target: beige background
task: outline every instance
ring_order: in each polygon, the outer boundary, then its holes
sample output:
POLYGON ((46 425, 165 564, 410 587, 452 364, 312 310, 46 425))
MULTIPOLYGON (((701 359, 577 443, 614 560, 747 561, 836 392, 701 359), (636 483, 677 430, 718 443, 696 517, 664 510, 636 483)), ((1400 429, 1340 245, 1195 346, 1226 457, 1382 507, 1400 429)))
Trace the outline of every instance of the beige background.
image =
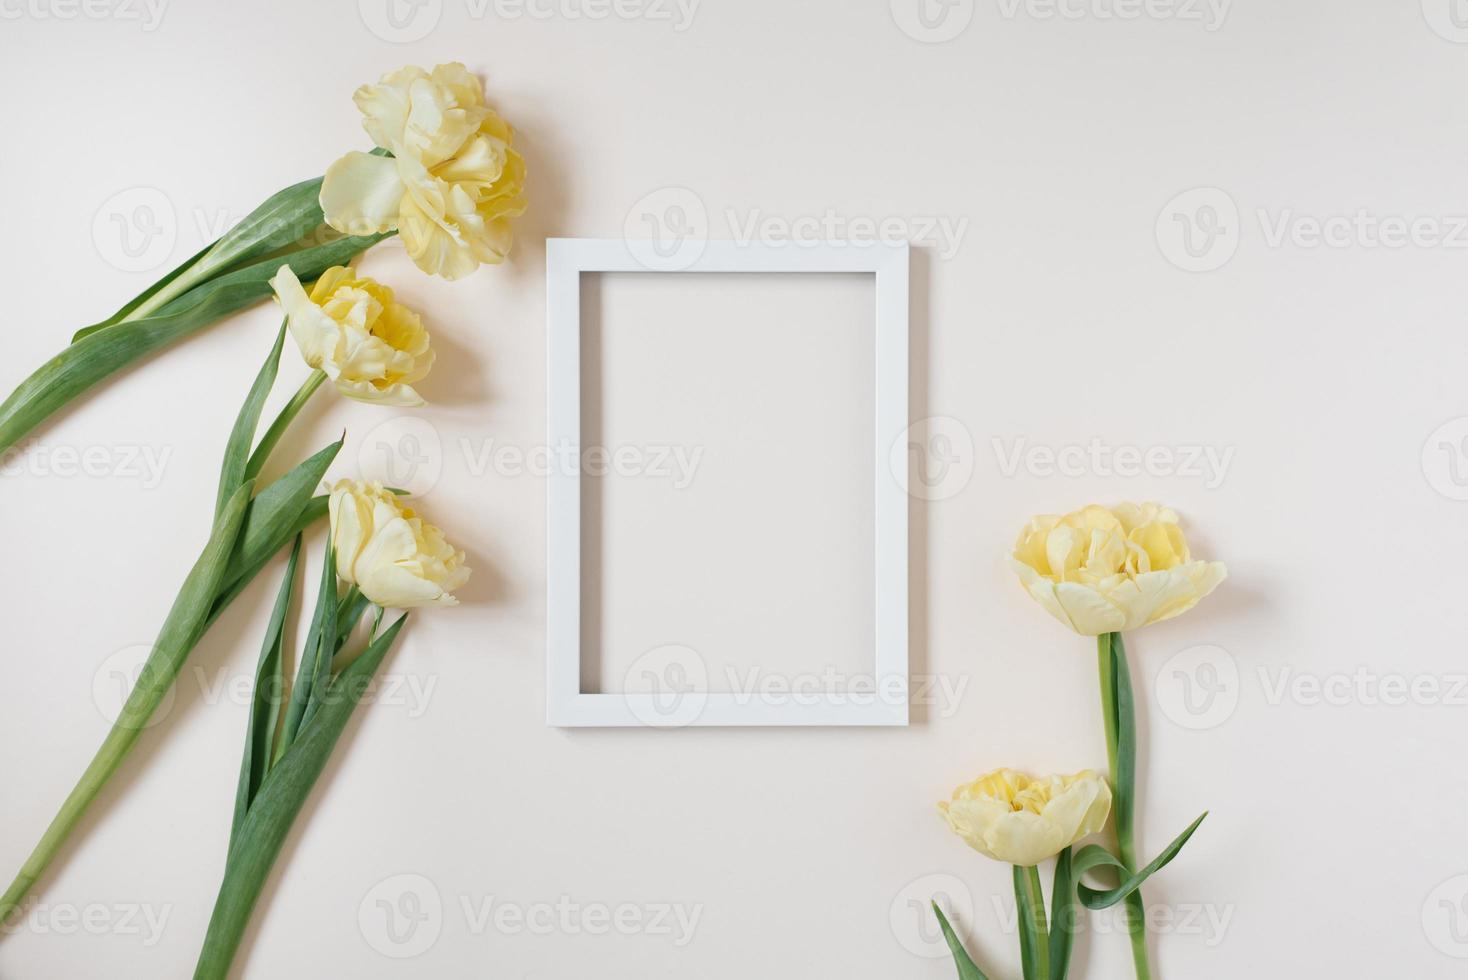
MULTIPOLYGON (((1468 29, 1445 0, 1195 4, 1190 0, 960 0, 919 20, 915 1, 665 4, 430 0, 388 16, 383 0, 253 3, 3 0, 0 30, 0 195, 5 318, 2 389, 275 190, 366 144, 350 93, 400 63, 464 59, 520 133, 534 200, 510 264, 452 285, 424 278, 391 246, 363 263, 428 316, 443 361, 423 388, 433 407, 410 417, 321 397, 289 448, 300 454, 349 429, 337 473, 396 467, 477 568, 459 609, 416 617, 387 670, 394 682, 354 725, 291 843, 243 960, 243 976, 951 977, 920 902, 942 892, 996 976, 1017 975, 1007 870, 968 852, 931 808, 957 782, 999 764, 1045 771, 1104 765, 1091 645, 1054 625, 1020 593, 1000 557, 1027 515, 1096 501, 1157 497, 1184 513, 1198 553, 1228 561, 1233 577, 1192 615, 1132 637, 1143 733, 1141 841, 1150 853, 1206 806, 1213 816, 1152 888, 1159 978, 1297 974, 1459 976, 1468 947, 1462 734, 1468 399, 1463 294, 1468 29), (913 418, 939 417, 912 435, 928 477, 912 510, 914 688, 932 693, 907 730, 559 731, 543 727, 544 480, 495 452, 544 444, 543 238, 620 235, 660 225, 718 237, 884 233, 913 240, 913 418)), ((4 462, 0 867, 15 868, 105 731, 105 710, 158 624, 205 531, 223 436, 277 319, 262 305, 128 373, 4 462)), ((252 589, 200 646, 175 696, 0 953, 3 976, 187 976, 218 884, 245 715, 236 680, 252 668, 273 580, 252 589)), ((1129 959, 1114 917, 1098 916, 1078 949, 1077 975, 1125 978, 1129 959)), ((628 438, 707 446, 703 476, 739 429, 684 420, 628 438)), ((725 549, 760 603, 789 569, 779 551, 725 549)), ((757 430, 817 445, 829 420, 760 404, 757 430)), ((790 522, 789 501, 759 485, 742 520, 790 522)), ((820 376, 785 372, 811 387, 784 396, 824 406, 820 376)), ((645 318, 670 332, 686 303, 645 318)), ((837 487, 823 496, 833 509, 862 507, 837 487)))

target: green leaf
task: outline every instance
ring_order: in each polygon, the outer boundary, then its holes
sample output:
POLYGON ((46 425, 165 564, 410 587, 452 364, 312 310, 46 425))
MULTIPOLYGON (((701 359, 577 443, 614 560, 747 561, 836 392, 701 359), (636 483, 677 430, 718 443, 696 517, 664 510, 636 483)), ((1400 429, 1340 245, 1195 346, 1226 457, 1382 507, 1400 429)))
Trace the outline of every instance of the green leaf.
POLYGON ((214 526, 206 545, 185 579, 164 622, 140 674, 108 735, 0 902, 0 921, 19 905, 34 882, 43 873, 95 799, 127 755, 168 690, 205 629, 209 611, 216 596, 247 509, 253 487, 247 482, 232 496, 214 526))
POLYGON ((276 755, 279 759, 289 748, 299 729, 313 713, 317 702, 329 683, 332 654, 335 649, 335 638, 339 604, 334 551, 329 533, 312 621, 302 652, 276 755))
POLYGON ((1108 908, 1135 892, 1145 880, 1172 860, 1208 815, 1205 811, 1162 851, 1153 861, 1140 871, 1131 874, 1122 861, 1098 845, 1089 845, 1077 853, 1072 867, 1080 901, 1088 908, 1095 910, 1108 908), (1099 867, 1109 867, 1119 870, 1124 880, 1114 888, 1099 890, 1091 888, 1082 883, 1081 878, 1088 872, 1099 867))
POLYGON ((407 617, 401 617, 333 680, 317 714, 301 728, 297 739, 266 777, 244 821, 226 862, 226 867, 194 976, 196 980, 225 980, 258 898, 295 820, 324 769, 341 734, 407 617))
POLYGON ((282 409, 260 440, 250 457, 243 474, 248 478, 256 477, 263 469, 274 449, 295 418, 326 377, 325 372, 317 368, 308 378, 282 409))
MULTIPOLYGON (((268 281, 282 263, 275 259, 267 259, 207 281, 148 316, 119 323, 79 339, 36 370, 0 406, 0 453, 10 448, 58 410, 106 378, 175 341, 271 294, 268 281)), ((304 279, 315 278, 331 266, 343 264, 387 235, 342 238, 290 254, 290 266, 304 279)))
POLYGON ((105 320, 77 331, 72 338, 72 342, 111 326, 128 318, 146 302, 161 292, 172 284, 178 283, 185 273, 194 268, 213 247, 212 243, 203 248, 146 289, 105 320))
POLYGON ((323 216, 319 203, 319 189, 323 180, 318 178, 296 184, 274 194, 217 240, 153 285, 107 320, 79 331, 72 338, 74 342, 123 322, 159 311, 169 312, 172 304, 201 283, 246 262, 294 245, 298 248, 320 243, 337 234, 323 226, 323 216))
POLYGON ((250 805, 271 765, 275 734, 284 698, 284 666, 285 620, 289 608, 301 546, 302 538, 297 534, 266 631, 256 670, 230 839, 232 845, 250 805))
POLYGON ((1072 850, 1068 847, 1057 856, 1051 893, 1050 936, 1050 980, 1066 980, 1076 930, 1078 912, 1075 902, 1075 890, 1072 874, 1072 850))
POLYGON ((300 521, 304 511, 342 445, 339 440, 315 454, 263 489, 251 505, 226 584, 231 586, 247 572, 253 573, 301 529, 300 521))
POLYGON ((274 550, 268 552, 264 546, 258 548, 262 556, 248 564, 232 564, 229 583, 221 592, 211 613, 209 623, 213 623, 250 583, 272 556, 289 540, 309 527, 327 513, 327 497, 318 496, 310 499, 299 513, 295 521, 285 526, 278 540, 274 542, 274 550))
POLYGON ((340 651, 361 619, 366 610, 372 603, 356 586, 352 586, 340 602, 336 632, 337 638, 333 655, 340 651))
POLYGON ((246 478, 248 458, 264 403, 272 388, 276 377, 287 326, 282 324, 270 353, 262 365, 238 414, 226 447, 217 494, 216 515, 235 488, 246 478))
POLYGON ((959 980, 990 980, 973 961, 952 928, 941 909, 936 902, 931 902, 932 907, 937 917, 946 942, 954 958, 958 973, 959 980))
POLYGON ((319 232, 325 220, 318 200, 323 178, 316 178, 292 185, 274 194, 228 231, 211 247, 206 262, 216 268, 223 268, 271 253, 300 241, 319 232))

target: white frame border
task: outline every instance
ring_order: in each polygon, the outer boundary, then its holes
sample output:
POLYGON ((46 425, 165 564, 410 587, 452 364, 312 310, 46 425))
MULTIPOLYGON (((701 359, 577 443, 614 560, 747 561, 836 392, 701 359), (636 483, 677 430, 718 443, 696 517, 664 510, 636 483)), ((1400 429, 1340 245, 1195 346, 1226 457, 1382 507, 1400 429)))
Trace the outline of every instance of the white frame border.
MULTIPOLYGON (((670 270, 641 262, 624 239, 547 239, 547 415, 548 445, 571 445, 580 459, 581 384, 581 273, 634 272, 874 273, 875 277, 875 421, 872 453, 875 514, 874 610, 875 622, 875 696, 839 692, 774 704, 731 693, 702 693, 701 711, 678 726, 900 726, 908 724, 908 502, 906 492, 889 467, 889 449, 908 426, 909 332, 908 328, 909 246, 905 243, 847 242, 789 245, 709 241, 694 258, 670 270)), ((652 693, 581 693, 581 485, 576 468, 552 468, 547 491, 547 725, 561 727, 613 727, 646 725, 655 715, 652 693)))

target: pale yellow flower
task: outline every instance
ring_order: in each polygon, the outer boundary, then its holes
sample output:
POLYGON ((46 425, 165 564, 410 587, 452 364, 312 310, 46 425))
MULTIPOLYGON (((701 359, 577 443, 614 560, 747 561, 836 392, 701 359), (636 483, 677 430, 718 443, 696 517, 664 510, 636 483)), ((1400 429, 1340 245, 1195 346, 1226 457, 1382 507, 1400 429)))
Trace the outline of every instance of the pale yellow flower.
POLYGON ((1176 513, 1153 503, 1139 505, 1127 503, 1109 509, 1095 504, 1063 516, 1046 515, 1034 518, 1021 533, 1009 560, 1027 591, 1054 617, 1083 636, 1130 630, 1179 615, 1212 591, 1227 577, 1224 564, 1192 559, 1176 513))
POLYGON ((269 282, 285 312, 290 331, 308 365, 321 369, 342 393, 357 400, 400 406, 422 405, 424 401, 411 385, 427 376, 434 359, 430 339, 417 314, 395 300, 391 289, 366 276, 357 276, 345 266, 326 269, 308 295, 290 267, 284 264, 269 282))
POLYGON ((997 860, 1023 867, 1035 866, 1087 836, 1102 830, 1111 806, 1111 790, 1104 779, 1088 769, 1069 776, 1052 775, 1036 778, 1008 769, 999 768, 955 789, 951 801, 937 803, 950 828, 975 850, 997 860))
POLYGON ((465 553, 452 547, 438 527, 424 522, 392 492, 375 483, 341 480, 329 488, 328 508, 339 577, 357 586, 368 599, 382 607, 407 608, 458 603, 451 593, 468 581, 470 570, 464 563, 465 553))
POLYGON ((362 236, 397 229, 410 257, 422 270, 453 280, 469 274, 481 263, 501 263, 511 247, 511 220, 525 211, 523 158, 512 148, 512 129, 485 103, 481 83, 458 62, 436 66, 431 73, 410 65, 384 76, 378 84, 361 86, 353 97, 364 116, 363 125, 377 146, 393 154, 389 157, 353 151, 327 169, 319 198, 328 224, 340 232, 362 236))

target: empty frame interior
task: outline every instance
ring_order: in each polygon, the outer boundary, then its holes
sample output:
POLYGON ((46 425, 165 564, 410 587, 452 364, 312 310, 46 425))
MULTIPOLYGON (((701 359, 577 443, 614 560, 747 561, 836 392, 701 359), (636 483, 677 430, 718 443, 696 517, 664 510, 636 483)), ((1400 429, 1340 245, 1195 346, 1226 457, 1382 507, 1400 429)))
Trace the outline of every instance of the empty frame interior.
POLYGON ((639 659, 652 649, 673 644, 694 652, 699 669, 687 686, 733 693, 757 685, 798 683, 806 690, 840 691, 855 677, 871 679, 874 671, 874 578, 875 274, 869 273, 583 272, 580 277, 581 585, 580 692, 592 694, 647 690, 639 659))

